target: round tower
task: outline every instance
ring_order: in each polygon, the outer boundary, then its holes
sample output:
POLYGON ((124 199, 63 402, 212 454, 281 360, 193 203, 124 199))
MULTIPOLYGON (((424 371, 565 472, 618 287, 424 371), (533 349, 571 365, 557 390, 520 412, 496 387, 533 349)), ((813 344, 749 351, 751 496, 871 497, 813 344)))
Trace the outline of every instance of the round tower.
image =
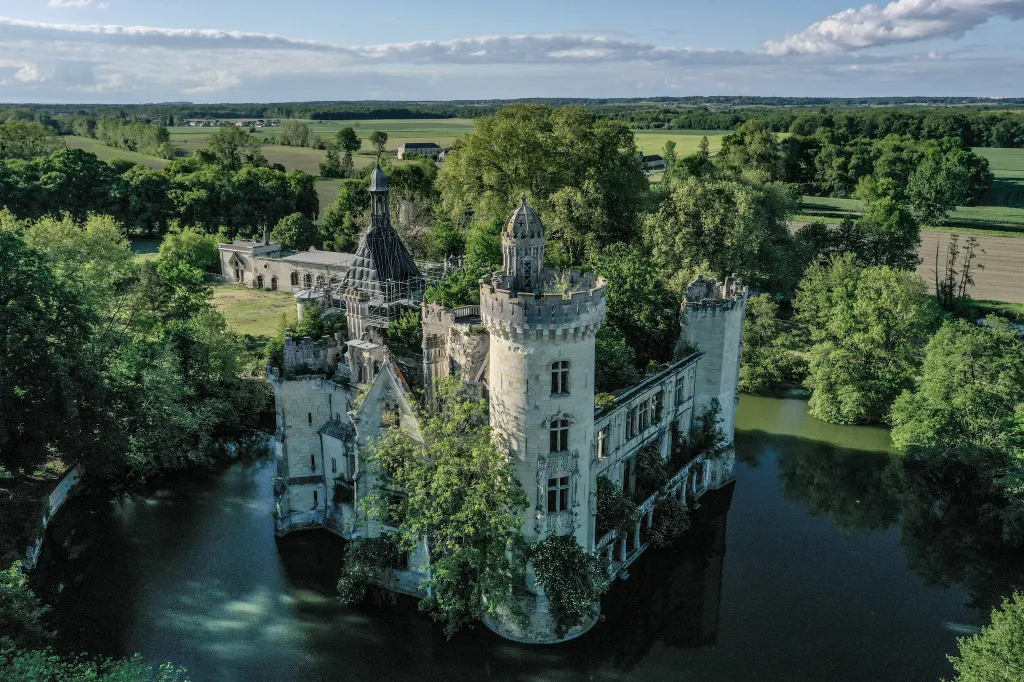
MULTIPOLYGON (((517 477, 530 502, 522 517, 522 534, 529 543, 555 534, 573 535, 586 552, 592 551, 591 496, 591 451, 594 428, 595 335, 605 319, 605 281, 592 273, 543 269, 544 228, 535 211, 523 199, 523 203, 508 216, 503 233, 504 267, 488 281, 481 280, 481 320, 491 335, 488 377, 490 424, 496 436, 513 457, 517 477)), ((551 641, 555 639, 542 590, 536 586, 536 616, 525 630, 508 629, 508 624, 488 623, 505 636, 526 641, 551 641)))

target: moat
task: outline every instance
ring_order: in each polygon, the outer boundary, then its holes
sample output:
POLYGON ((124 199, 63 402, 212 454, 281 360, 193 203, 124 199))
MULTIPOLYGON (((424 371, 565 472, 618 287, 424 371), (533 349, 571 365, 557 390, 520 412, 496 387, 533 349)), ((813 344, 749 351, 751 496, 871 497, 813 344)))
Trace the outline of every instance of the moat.
POLYGON ((603 622, 580 639, 560 646, 521 646, 501 639, 481 626, 446 641, 441 628, 405 597, 395 605, 341 606, 333 594, 343 551, 340 539, 306 532, 274 542, 270 463, 235 465, 219 473, 193 473, 168 482, 151 494, 122 503, 73 505, 56 521, 39 576, 43 592, 53 603, 63 643, 70 649, 117 655, 139 651, 152 662, 171 660, 187 667, 194 682, 397 679, 812 681, 823 680, 936 680, 953 674, 945 655, 956 652, 956 638, 986 622, 992 601, 1021 577, 969 509, 956 511, 958 491, 919 472, 905 472, 890 453, 888 433, 880 429, 830 426, 807 417, 804 402, 743 396, 738 414, 736 484, 703 498, 692 529, 677 549, 649 551, 603 599, 603 622))

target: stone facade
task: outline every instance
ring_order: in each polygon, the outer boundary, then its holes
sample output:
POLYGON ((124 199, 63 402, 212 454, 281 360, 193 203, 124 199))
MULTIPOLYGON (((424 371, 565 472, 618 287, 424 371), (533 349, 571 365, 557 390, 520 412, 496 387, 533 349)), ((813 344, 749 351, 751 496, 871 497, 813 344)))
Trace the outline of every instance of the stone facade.
MULTIPOLYGON (((682 309, 679 359, 615 397, 612 405, 595 410, 595 336, 604 321, 607 302, 604 281, 592 273, 544 269, 544 226, 524 200, 507 221, 503 237, 504 268, 480 282, 481 304, 453 310, 422 304, 424 396, 428 405, 434 381, 458 373, 488 400, 490 423, 498 443, 510 453, 517 478, 529 500, 520 531, 528 543, 554 535, 572 535, 583 549, 609 558, 608 583, 627 569, 647 548, 647 534, 658 512, 655 502, 671 495, 691 506, 706 492, 724 486, 734 479, 734 456, 681 455, 695 419, 718 398, 729 439, 734 431, 740 345, 747 292, 734 277, 722 283, 700 277, 691 283, 682 309), (639 453, 654 452, 673 466, 668 483, 640 502, 633 532, 597 534, 597 487, 602 476, 635 493, 639 453)), ((277 533, 319 525, 349 538, 370 537, 391 529, 361 513, 359 503, 375 490, 375 477, 360 456, 385 429, 400 428, 418 434, 417 403, 401 369, 382 339, 381 324, 352 301, 347 309, 358 334, 343 344, 340 339, 286 340, 284 368, 268 372, 277 397, 278 511, 277 533)), ((488 618, 487 625, 506 638, 529 642, 558 642, 544 590, 531 582, 526 625, 502 618, 488 618)), ((429 571, 427 547, 423 544, 396 572, 400 591, 421 595, 429 571)), ((561 640, 577 636, 594 624, 586 622, 561 640)))

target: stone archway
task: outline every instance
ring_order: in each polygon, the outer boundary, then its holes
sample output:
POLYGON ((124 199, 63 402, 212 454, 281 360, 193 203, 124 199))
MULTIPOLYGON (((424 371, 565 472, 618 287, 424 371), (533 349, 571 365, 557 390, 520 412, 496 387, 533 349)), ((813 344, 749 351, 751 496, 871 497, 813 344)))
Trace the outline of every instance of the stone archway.
POLYGON ((276 291, 278 290, 278 279, 275 275, 271 279, 271 290, 276 291))
POLYGON ((264 287, 264 279, 262 275, 258 275, 256 278, 255 287, 257 289, 263 289, 264 287))

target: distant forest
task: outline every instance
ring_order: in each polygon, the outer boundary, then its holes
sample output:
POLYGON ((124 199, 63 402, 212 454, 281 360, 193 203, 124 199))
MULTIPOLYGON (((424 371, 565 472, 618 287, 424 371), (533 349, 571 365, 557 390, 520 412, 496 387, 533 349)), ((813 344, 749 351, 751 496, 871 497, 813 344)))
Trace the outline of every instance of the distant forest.
POLYGON ((1024 147, 1024 98, 1003 99, 948 97, 807 98, 720 96, 712 97, 669 97, 604 99, 550 98, 511 100, 462 100, 427 102, 381 101, 205 104, 181 102, 129 105, 69 104, 25 104, 0 107, 0 120, 34 120, 58 129, 67 129, 67 120, 79 118, 115 118, 172 127, 187 119, 219 118, 224 119, 276 118, 281 119, 348 120, 454 118, 476 118, 494 113, 497 109, 515 102, 539 103, 557 107, 571 105, 585 107, 602 119, 619 121, 634 129, 697 130, 735 130, 747 121, 758 120, 773 131, 809 135, 819 128, 837 128, 850 137, 879 139, 891 134, 907 135, 917 140, 959 137, 969 146, 1024 147))

